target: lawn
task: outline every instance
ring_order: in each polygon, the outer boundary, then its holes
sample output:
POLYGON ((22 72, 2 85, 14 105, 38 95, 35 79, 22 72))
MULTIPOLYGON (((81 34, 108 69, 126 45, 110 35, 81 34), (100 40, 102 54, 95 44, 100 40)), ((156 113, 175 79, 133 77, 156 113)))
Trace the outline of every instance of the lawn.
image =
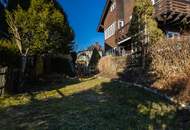
POLYGON ((190 130, 190 123, 187 114, 183 111, 176 110, 175 106, 165 100, 146 92, 142 89, 131 86, 127 86, 122 83, 102 78, 88 78, 90 79, 74 80, 69 80, 57 85, 39 86, 40 89, 33 89, 33 91, 10 97, 0 99, 0 130, 190 130))

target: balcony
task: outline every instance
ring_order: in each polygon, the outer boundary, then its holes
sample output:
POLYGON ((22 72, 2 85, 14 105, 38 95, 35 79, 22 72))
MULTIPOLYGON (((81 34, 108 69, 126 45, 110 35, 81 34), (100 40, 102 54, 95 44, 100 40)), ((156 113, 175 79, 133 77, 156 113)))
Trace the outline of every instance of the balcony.
POLYGON ((154 8, 155 8, 154 15, 154 16, 159 22, 170 23, 184 22, 184 21, 188 23, 190 23, 190 1, 184 0, 159 0, 155 3, 154 8))
MULTIPOLYGON (((170 25, 178 23, 187 22, 185 23, 190 24, 190 0, 158 0, 154 5, 154 18, 158 21, 160 25, 170 25)), ((120 44, 121 43, 125 42, 125 41, 129 40, 128 32, 130 24, 129 22, 128 24, 127 24, 118 30, 117 29, 116 36, 116 43, 120 44)))
POLYGON ((129 22, 127 25, 126 23, 123 27, 118 30, 117 29, 116 36, 116 43, 118 43, 126 39, 128 37, 127 33, 128 35, 129 26, 129 22))

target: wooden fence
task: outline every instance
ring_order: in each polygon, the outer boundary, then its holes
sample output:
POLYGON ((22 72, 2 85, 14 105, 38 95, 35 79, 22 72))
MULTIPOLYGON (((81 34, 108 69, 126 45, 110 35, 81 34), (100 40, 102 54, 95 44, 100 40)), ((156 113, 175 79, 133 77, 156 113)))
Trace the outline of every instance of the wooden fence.
POLYGON ((9 68, 6 67, 2 67, 4 68, 0 68, 0 96, 3 96, 4 94, 6 81, 6 77, 7 69, 9 68))

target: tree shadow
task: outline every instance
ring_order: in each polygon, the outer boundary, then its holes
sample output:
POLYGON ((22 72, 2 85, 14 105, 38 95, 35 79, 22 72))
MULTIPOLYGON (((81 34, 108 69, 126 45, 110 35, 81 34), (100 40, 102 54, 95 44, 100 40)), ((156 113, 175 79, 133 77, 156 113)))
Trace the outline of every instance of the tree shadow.
POLYGON ((90 89, 69 95, 65 96, 64 92, 58 89, 56 93, 61 96, 48 97, 44 99, 39 99, 37 93, 31 92, 30 97, 30 101, 19 105, 6 107, 0 107, 0 125, 2 130, 19 129, 34 129, 38 130, 43 129, 51 130, 60 129, 77 129, 99 130, 106 129, 129 130, 133 129, 138 130, 146 130, 150 129, 155 130, 157 129, 162 130, 188 130, 190 127, 190 122, 189 116, 185 116, 187 112, 182 113, 181 111, 177 111, 174 106, 170 103, 156 96, 146 92, 140 88, 136 88, 132 86, 126 86, 122 84, 117 81, 111 81, 109 82, 105 82, 99 85, 92 89, 90 89))
POLYGON ((167 86, 166 89, 159 90, 163 93, 165 93, 171 97, 175 97, 176 99, 181 101, 186 102, 188 103, 190 100, 190 84, 189 79, 184 78, 182 77, 183 78, 178 78, 174 77, 167 86))
POLYGON ((19 94, 29 92, 39 92, 37 93, 47 91, 58 90, 67 86, 77 84, 84 82, 88 82, 96 78, 94 77, 90 77, 90 78, 83 80, 77 79, 79 78, 69 79, 63 79, 60 81, 55 81, 57 82, 51 81, 47 81, 49 82, 43 81, 38 81, 26 82, 25 85, 22 85, 24 86, 20 89, 19 94))
MULTIPOLYGON (((118 75, 116 79, 122 80, 131 83, 135 83, 148 87, 152 88, 154 90, 161 92, 162 94, 166 94, 171 97, 173 97, 179 101, 189 103, 190 99, 190 83, 189 79, 182 77, 170 77, 166 79, 164 79, 157 74, 152 67, 152 58, 149 53, 148 55, 147 53, 146 58, 145 67, 142 67, 142 64, 137 64, 132 63, 132 59, 131 56, 128 56, 128 59, 125 66, 124 71, 118 73, 117 75, 118 75)), ((143 57, 139 58, 142 59, 142 58, 143 57)))
POLYGON ((119 72, 118 75, 118 79, 126 81, 132 83, 138 83, 144 85, 151 86, 155 81, 161 79, 154 73, 152 73, 151 62, 152 62, 152 58, 148 55, 146 57, 146 61, 147 59, 145 66, 146 67, 142 67, 142 62, 140 59, 142 59, 142 57, 139 58, 139 61, 135 63, 133 63, 132 55, 129 55, 127 58, 126 64, 123 72, 119 72), (141 63, 139 63, 140 61, 141 63))
POLYGON ((163 98, 145 91, 141 88, 138 88, 134 86, 129 86, 125 85, 125 87, 121 85, 121 86, 118 85, 118 81, 113 80, 109 83, 104 83, 103 86, 104 91, 110 93, 114 97, 112 98, 117 100, 119 104, 124 105, 130 114, 132 115, 131 118, 137 117, 136 121, 135 126, 131 127, 134 129, 153 129, 153 130, 157 129, 161 130, 163 129, 170 130, 176 130, 180 129, 185 130, 190 128, 190 117, 188 116, 190 113, 188 110, 181 109, 177 109, 177 107, 171 102, 170 102, 163 98), (130 112, 131 108, 133 110, 130 112), (169 107, 173 107, 172 109, 169 107))
MULTIPOLYGON (((142 64, 140 65, 132 63, 132 59, 129 55, 127 62, 126 61, 126 66, 122 72, 119 72, 117 78, 112 78, 112 81, 119 80, 126 81, 133 84, 135 83, 140 84, 144 86, 152 88, 152 89, 162 93, 162 94, 166 94, 171 97, 173 97, 179 101, 188 102, 190 101, 190 82, 188 82, 188 79, 180 78, 173 78, 169 84, 168 82, 166 89, 153 86, 158 82, 156 81, 160 80, 164 80, 155 73, 154 72, 151 65, 152 59, 149 54, 146 57, 146 64, 144 68, 143 69, 142 64)), ((159 120, 161 120, 157 122, 162 122, 163 123, 154 123, 157 125, 152 125, 151 129, 169 129, 167 130, 180 129, 185 130, 190 128, 190 118, 186 115, 190 114, 188 110, 181 109, 171 113, 170 112, 159 115, 159 114, 155 116, 156 117, 152 119, 151 115, 152 113, 150 111, 149 115, 147 112, 145 115, 144 121, 150 120, 148 121, 152 122, 150 121, 156 122, 159 120), (169 122, 173 120, 176 120, 171 123, 171 124, 166 121, 168 123, 165 123, 165 120, 169 120, 169 122), (163 126, 163 128, 160 127, 163 126)), ((140 97, 140 102, 136 104, 136 107, 140 105, 145 106, 150 106, 149 102, 154 104, 155 102, 159 104, 161 103, 159 97, 157 96, 159 100, 155 100, 155 99, 151 100, 145 96, 148 96, 143 92, 141 93, 137 92, 138 97, 140 97)), ((129 100, 127 96, 123 96, 126 94, 122 94, 116 96, 121 97, 120 102, 129 102, 129 100)), ((134 90, 130 93, 135 94, 138 89, 134 90)), ((113 92, 117 91, 117 89, 116 88, 113 92)), ((152 123, 146 123, 150 125, 152 123)), ((146 129, 150 129, 147 127, 146 125, 146 129)), ((126 92, 122 92, 124 93, 129 94, 126 92)), ((108 82, 108 86, 110 85, 108 82)), ((140 113, 138 112, 136 111, 136 113, 140 113)), ((141 116, 144 114, 140 115, 141 116)))

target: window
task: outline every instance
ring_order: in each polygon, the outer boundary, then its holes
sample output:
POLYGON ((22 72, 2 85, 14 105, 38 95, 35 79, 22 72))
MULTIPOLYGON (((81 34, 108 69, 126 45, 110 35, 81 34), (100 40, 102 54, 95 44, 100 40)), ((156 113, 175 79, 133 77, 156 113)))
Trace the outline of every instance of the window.
POLYGON ((105 31, 105 40, 109 38, 115 34, 116 26, 116 22, 113 23, 113 24, 108 27, 105 31))
POLYGON ((113 3, 110 8, 110 12, 112 12, 116 7, 116 2, 113 2, 113 3))
POLYGON ((166 34, 167 39, 168 38, 171 38, 180 37, 180 33, 176 32, 174 32, 168 31, 166 34))
POLYGON ((123 20, 119 20, 118 23, 118 29, 122 28, 124 25, 124 21, 123 20))

